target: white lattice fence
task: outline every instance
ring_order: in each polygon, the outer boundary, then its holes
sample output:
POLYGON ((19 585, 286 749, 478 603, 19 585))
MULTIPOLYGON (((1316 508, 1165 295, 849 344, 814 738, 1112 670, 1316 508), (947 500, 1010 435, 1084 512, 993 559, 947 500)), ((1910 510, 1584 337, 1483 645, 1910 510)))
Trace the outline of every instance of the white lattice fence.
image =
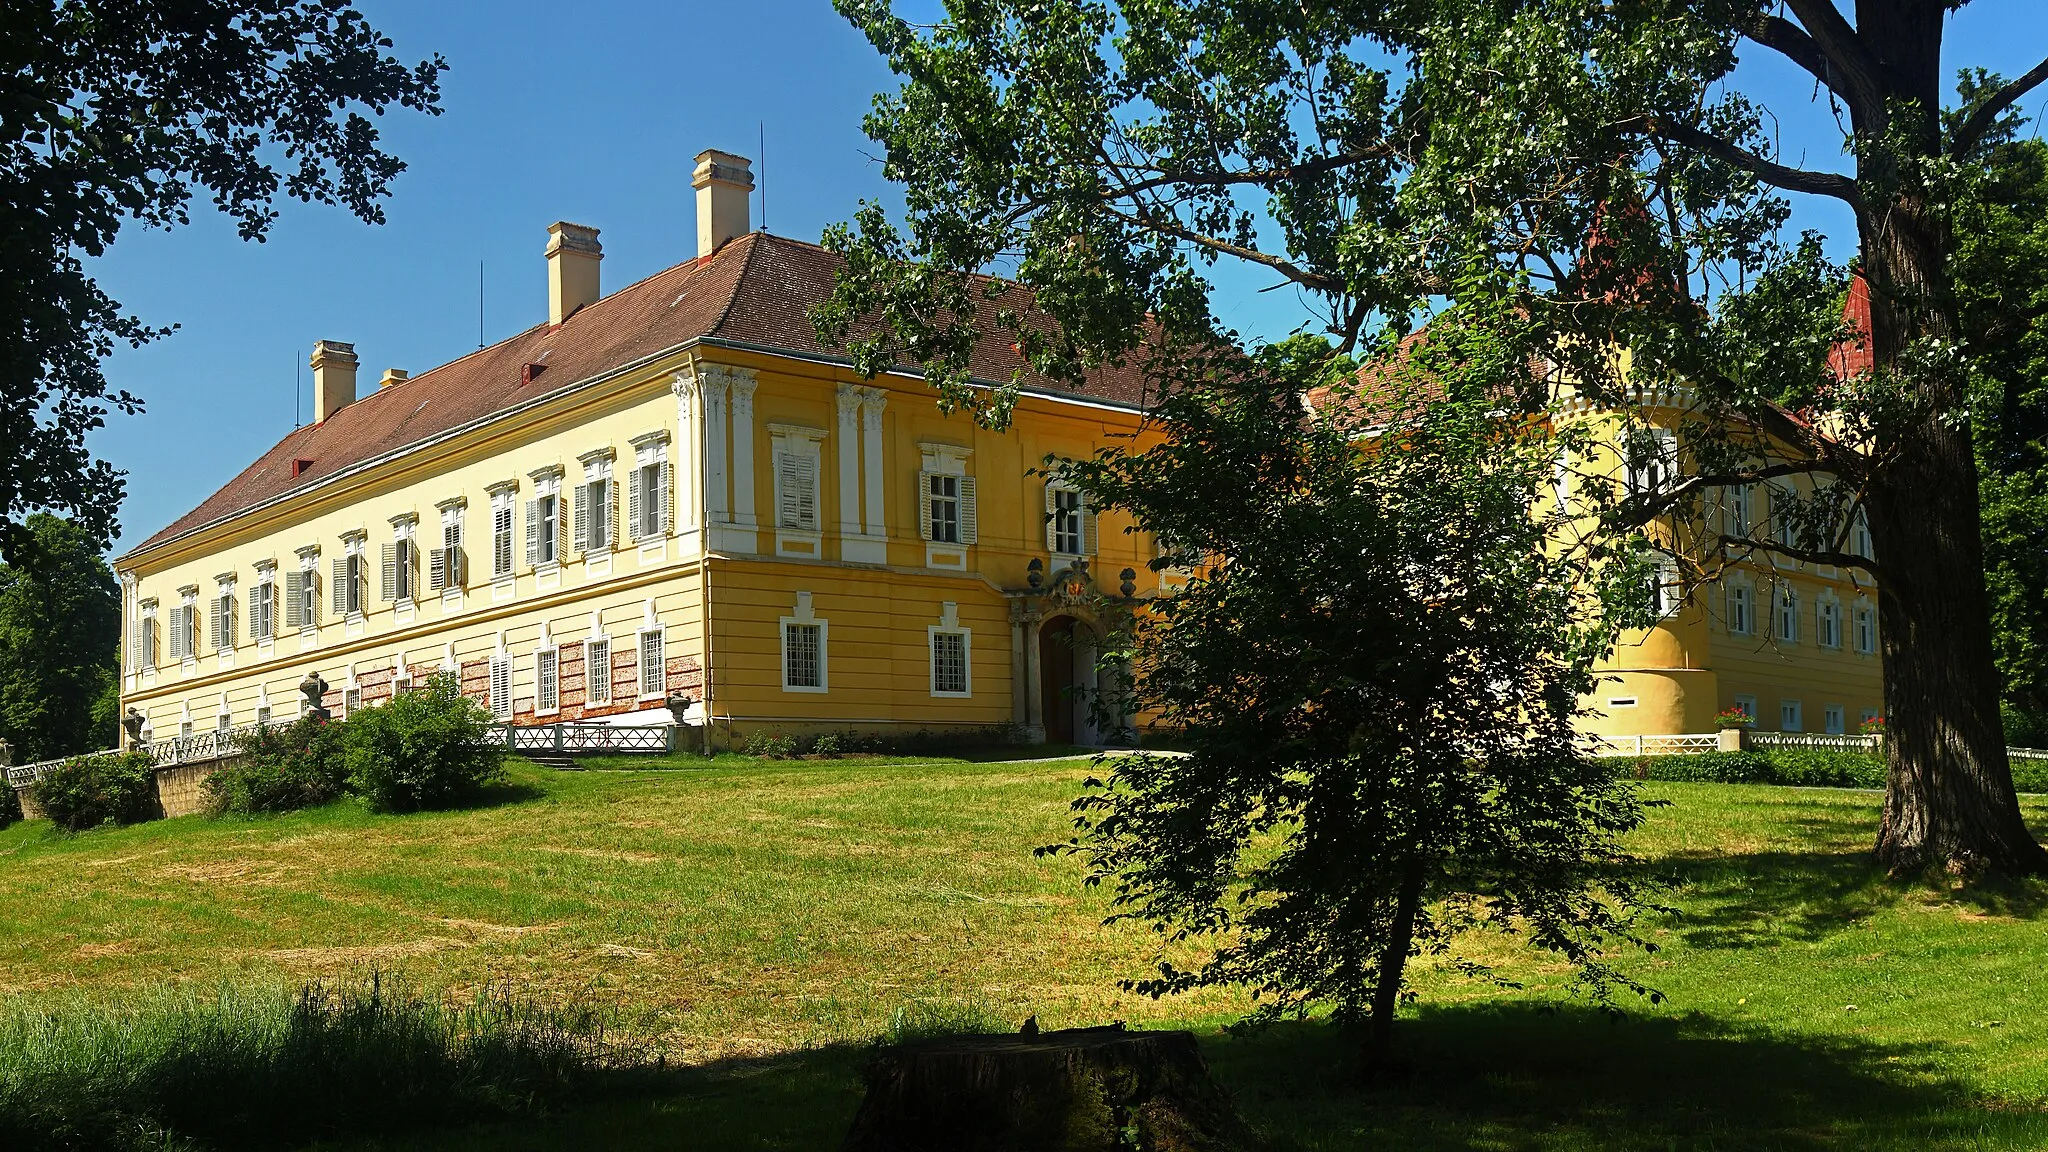
POLYGON ((1871 735, 1771 732, 1752 732, 1748 738, 1749 745, 1759 748, 1820 748, 1875 753, 1879 751, 1879 737, 1871 735))

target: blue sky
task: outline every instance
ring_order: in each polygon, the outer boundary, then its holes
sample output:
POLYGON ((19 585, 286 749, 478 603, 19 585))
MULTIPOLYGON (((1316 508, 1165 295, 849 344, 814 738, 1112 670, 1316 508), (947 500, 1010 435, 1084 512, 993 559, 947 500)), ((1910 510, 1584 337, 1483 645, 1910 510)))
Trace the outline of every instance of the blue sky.
MULTIPOLYGON (((305 361, 318 338, 354 342, 366 390, 388 366, 420 373, 478 346, 479 263, 483 264, 484 336, 498 341, 546 318, 545 227, 562 218, 602 229, 606 292, 690 257, 695 249, 691 157, 709 147, 757 158, 770 231, 807 240, 851 214, 860 198, 889 197, 860 121, 874 93, 895 86, 871 48, 821 0, 714 4, 627 0, 426 4, 357 0, 406 60, 439 52, 449 60, 441 118, 395 113, 381 124, 388 145, 410 165, 396 184, 384 227, 363 226, 343 210, 289 203, 266 244, 246 244, 201 202, 190 226, 171 233, 128 231, 95 269, 106 289, 146 323, 181 326, 169 339, 112 358, 109 378, 148 402, 141 417, 115 417, 92 441, 95 451, 129 474, 117 554, 195 505, 294 427, 294 411, 310 408, 305 361), (765 164, 757 142, 765 124, 765 164)), ((2018 75, 2048 53, 2048 7, 2037 0, 1979 0, 1951 19, 1948 60, 2018 75)), ((1782 124, 1788 154, 1816 167, 1839 164, 1839 144, 1823 109, 1803 107, 1813 85, 1787 64, 1744 63, 1744 88, 1771 100, 1803 102, 1782 124)), ((1309 318, 1292 291, 1261 292, 1271 278, 1232 268, 1219 274, 1217 310, 1244 332, 1277 338, 1309 318)), ((1797 224, 1846 236, 1846 216, 1804 204, 1797 224)), ((2041 96, 2023 106, 2038 115, 2041 96)))

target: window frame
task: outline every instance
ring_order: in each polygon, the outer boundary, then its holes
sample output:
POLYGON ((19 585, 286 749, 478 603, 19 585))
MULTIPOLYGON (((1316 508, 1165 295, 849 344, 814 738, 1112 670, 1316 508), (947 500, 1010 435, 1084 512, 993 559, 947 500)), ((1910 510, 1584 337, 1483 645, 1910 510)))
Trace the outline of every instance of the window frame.
POLYGON ((1780 732, 1801 733, 1805 732, 1803 716, 1803 701, 1795 698, 1780 698, 1780 732))
POLYGON ((516 513, 517 481, 509 481, 493 486, 490 492, 491 508, 491 538, 492 556, 491 579, 493 583, 505 583, 516 578, 518 529, 516 513))
POLYGON ((552 645, 535 649, 534 655, 535 675, 535 716, 557 714, 561 711, 560 688, 560 648, 552 645))
POLYGON ((930 697, 966 699, 972 697, 972 657, 971 653, 972 629, 941 624, 927 627, 927 648, 930 697), (940 681, 940 641, 942 637, 959 640, 959 689, 942 688, 940 681))
POLYGON ((486 705, 495 721, 503 723, 509 722, 513 719, 512 662, 511 655, 501 649, 490 654, 486 705))
POLYGON ((636 660, 636 700, 666 699, 666 651, 665 626, 658 624, 651 627, 643 627, 636 632, 635 656, 636 660), (649 691, 649 670, 647 658, 647 645, 649 638, 654 638, 658 657, 652 670, 654 689, 649 691))
POLYGON ((1799 597, 1797 591, 1788 584, 1781 583, 1773 596, 1773 624, 1772 637, 1775 642, 1786 644, 1796 644, 1800 643, 1799 630, 1799 597))
POLYGON ((584 643, 585 687, 585 706, 590 707, 609 707, 614 702, 611 678, 611 641, 609 635, 597 634, 586 639, 584 643), (593 659, 593 652, 600 648, 604 656, 601 663, 593 659), (602 699, 598 695, 596 689, 597 685, 602 685, 602 699))

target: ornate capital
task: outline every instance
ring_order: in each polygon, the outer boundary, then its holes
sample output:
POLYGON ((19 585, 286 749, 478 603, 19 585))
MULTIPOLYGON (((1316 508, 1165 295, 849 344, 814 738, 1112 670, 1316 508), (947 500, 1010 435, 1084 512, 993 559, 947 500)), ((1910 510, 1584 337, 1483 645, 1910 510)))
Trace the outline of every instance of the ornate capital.
POLYGON ((871 387, 860 387, 859 391, 861 395, 861 408, 864 430, 879 430, 883 411, 887 403, 887 393, 882 389, 871 387))
POLYGON ((861 388, 857 385, 841 383, 837 389, 837 408, 839 413, 844 416, 854 413, 862 402, 861 388))
POLYGON ((695 367, 686 365, 671 376, 671 392, 681 400, 693 400, 700 394, 701 386, 695 367))

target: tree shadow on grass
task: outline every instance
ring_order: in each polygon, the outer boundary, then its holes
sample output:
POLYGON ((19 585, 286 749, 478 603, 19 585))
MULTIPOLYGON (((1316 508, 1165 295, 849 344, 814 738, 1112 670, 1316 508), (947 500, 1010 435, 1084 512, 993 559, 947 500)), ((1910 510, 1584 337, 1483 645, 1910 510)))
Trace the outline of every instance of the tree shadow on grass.
POLYGON ((1975 1101, 1969 1086, 1937 1071, 1938 1048, 1773 1035, 1700 1016, 1616 1020, 1584 1006, 1476 1005, 1429 1008, 1398 1026, 1396 1043, 1414 1064, 1414 1075, 1397 1086, 1359 1088, 1351 1047, 1336 1027, 1301 1022, 1207 1045, 1210 1062, 1250 1118, 1283 1150, 1368 1149, 1458 1150, 1467 1149, 1780 1149, 2033 1148, 2048 1144, 2048 1115, 2031 1106, 2003 1111, 1975 1101))

